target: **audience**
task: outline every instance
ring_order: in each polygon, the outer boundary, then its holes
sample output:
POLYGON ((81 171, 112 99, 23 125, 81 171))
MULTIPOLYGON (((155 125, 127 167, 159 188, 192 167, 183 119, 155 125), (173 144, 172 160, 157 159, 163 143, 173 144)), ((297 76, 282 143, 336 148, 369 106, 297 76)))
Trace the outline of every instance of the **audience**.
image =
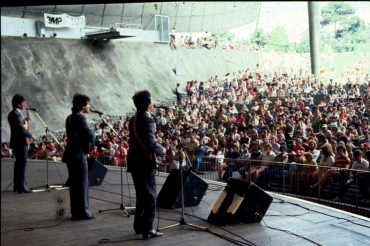
MULTIPOLYGON (((335 79, 325 84, 312 76, 309 69, 283 69, 274 73, 264 73, 262 68, 258 65, 253 72, 249 69, 237 71, 220 76, 212 76, 201 81, 191 80, 186 83, 187 96, 181 94, 181 85, 177 83, 176 94, 176 101, 172 102, 168 110, 159 109, 152 114, 156 127, 155 139, 167 149, 166 154, 158 157, 162 164, 163 171, 167 171, 188 165, 194 173, 203 174, 199 170, 203 163, 210 162, 210 170, 217 170, 219 180, 226 182, 237 170, 243 179, 255 182, 267 190, 275 174, 280 174, 288 169, 290 177, 290 191, 296 193, 312 193, 327 186, 332 194, 332 183, 339 183, 341 189, 335 198, 336 202, 342 200, 348 187, 356 178, 361 189, 362 202, 366 203, 369 199, 367 188, 369 177, 352 171, 346 177, 347 169, 369 170, 369 166, 365 159, 365 153, 370 146, 369 103, 370 82, 368 77, 363 77, 355 83, 346 83, 335 79), (292 162, 296 162, 295 171, 293 167, 292 162)), ((125 158, 129 150, 128 141, 129 114, 125 121, 123 116, 118 120, 111 120, 120 136, 116 136, 106 123, 96 124, 92 127, 98 141, 90 153, 90 157, 101 160, 105 164, 117 166, 125 165, 125 158)), ((60 160, 68 140, 63 138, 59 146, 55 140, 48 142, 45 135, 37 147, 33 142, 30 147, 28 158, 47 159, 60 160)), ((202 38, 193 43, 192 37, 181 37, 179 45, 191 49, 197 48, 216 49, 221 48, 246 49, 241 45, 215 41, 202 38)), ((12 154, 7 145, 3 144, 2 157, 9 158, 12 154)), ((171 35, 170 47, 176 50, 175 36, 171 35)))

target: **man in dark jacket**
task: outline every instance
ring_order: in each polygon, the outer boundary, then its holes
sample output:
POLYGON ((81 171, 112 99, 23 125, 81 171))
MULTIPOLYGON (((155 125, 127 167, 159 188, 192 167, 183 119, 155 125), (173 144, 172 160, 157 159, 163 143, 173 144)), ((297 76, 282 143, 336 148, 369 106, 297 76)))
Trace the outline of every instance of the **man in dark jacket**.
POLYGON ((32 193, 32 190, 29 189, 26 184, 26 175, 28 152, 28 144, 25 138, 32 138, 35 142, 37 139, 37 137, 33 135, 25 128, 24 124, 30 119, 28 115, 24 120, 21 112, 26 106, 25 98, 19 94, 15 94, 12 100, 12 105, 13 109, 8 115, 8 120, 10 127, 11 131, 10 142, 10 148, 12 149, 16 159, 14 164, 13 191, 20 193, 32 193))
POLYGON ((142 234, 144 238, 162 236, 163 234, 153 229, 153 223, 155 215, 156 201, 157 192, 155 174, 155 164, 154 166, 155 157, 152 153, 161 154, 166 152, 165 148, 155 141, 154 132, 155 134, 155 126, 150 114, 153 108, 153 105, 151 99, 151 95, 147 90, 135 92, 133 99, 137 112, 135 116, 131 118, 129 125, 129 144, 130 148, 128 152, 127 162, 128 168, 127 172, 131 172, 136 192, 136 213, 134 223, 134 229, 137 234, 142 234))
POLYGON ((89 205, 88 196, 88 165, 86 155, 89 151, 89 146, 95 142, 95 135, 88 125, 84 114, 90 112, 90 99, 88 96, 76 93, 73 99, 73 103, 72 114, 68 116, 65 123, 67 135, 67 144, 63 158, 63 162, 66 162, 68 170, 69 176, 67 183, 69 187, 70 195, 70 202, 72 218, 74 220, 94 219, 95 217, 88 209, 89 205))

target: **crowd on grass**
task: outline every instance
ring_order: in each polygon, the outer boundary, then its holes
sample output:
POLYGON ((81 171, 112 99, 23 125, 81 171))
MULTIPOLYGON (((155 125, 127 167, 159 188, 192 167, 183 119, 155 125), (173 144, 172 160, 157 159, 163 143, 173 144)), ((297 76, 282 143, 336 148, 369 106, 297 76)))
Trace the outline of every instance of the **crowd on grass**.
POLYGON ((188 49, 204 48, 209 50, 212 49, 237 50, 248 51, 264 51, 263 47, 259 47, 258 45, 246 44, 239 42, 232 42, 227 39, 221 40, 204 37, 199 37, 194 40, 192 36, 177 36, 171 33, 170 40, 169 44, 171 49, 174 50, 178 49, 178 47, 184 47, 188 49))
MULTIPOLYGON (((332 79, 324 83, 309 73, 263 73, 257 65, 253 72, 249 69, 236 71, 220 77, 216 75, 201 81, 188 81, 184 87, 177 83, 176 98, 167 109, 157 109, 152 115, 156 126, 155 139, 167 149, 166 154, 158 156, 159 168, 166 173, 181 166, 191 166, 192 171, 199 175, 205 174, 199 168, 206 159, 210 170, 218 174, 218 180, 226 182, 237 171, 243 179, 259 184, 263 189, 269 189, 273 175, 281 172, 288 161, 296 163, 295 168, 290 170, 290 191, 297 193, 313 193, 328 186, 329 198, 339 201, 344 197, 349 185, 356 183, 360 190, 363 204, 370 204, 369 188, 370 178, 368 172, 357 172, 356 170, 369 171, 370 147, 369 100, 370 80, 367 74, 353 82, 350 77, 346 83, 340 83, 332 79), (340 191, 334 194, 332 187, 333 183, 340 183, 340 191)), ((99 124, 95 124, 93 131, 97 138, 95 146, 91 146, 90 157, 98 159, 105 164, 117 166, 125 166, 127 153, 129 149, 129 133, 128 128, 130 116, 121 116, 115 123, 107 119, 99 124)), ((39 143, 32 143, 29 152, 29 159, 39 159, 60 160, 67 142, 66 135, 59 142, 54 139, 48 142, 45 136, 39 143)), ((3 143, 2 157, 10 157, 12 151, 3 143)))

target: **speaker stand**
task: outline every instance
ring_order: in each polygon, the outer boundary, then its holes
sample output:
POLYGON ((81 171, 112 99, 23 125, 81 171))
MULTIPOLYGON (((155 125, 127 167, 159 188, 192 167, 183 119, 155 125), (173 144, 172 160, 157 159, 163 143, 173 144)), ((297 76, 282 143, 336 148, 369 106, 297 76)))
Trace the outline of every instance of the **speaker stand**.
POLYGON ((183 179, 183 168, 181 164, 180 165, 180 173, 181 191, 181 201, 182 206, 181 207, 182 211, 181 214, 181 218, 179 222, 172 225, 167 226, 162 228, 159 228, 157 231, 165 230, 174 227, 179 226, 186 225, 193 228, 206 230, 206 228, 193 224, 187 223, 184 218, 184 197, 183 179))
MULTIPOLYGON (((120 154, 121 168, 121 204, 119 208, 111 209, 99 210, 98 212, 100 213, 104 211, 122 210, 127 215, 125 216, 130 217, 130 215, 135 215, 135 211, 136 207, 126 207, 123 202, 123 162, 122 149, 120 154), (126 210, 130 210, 133 209, 132 211, 128 211, 126 210)), ((121 146, 118 147, 121 148, 121 146)), ((130 198, 131 200, 131 195, 130 198)))

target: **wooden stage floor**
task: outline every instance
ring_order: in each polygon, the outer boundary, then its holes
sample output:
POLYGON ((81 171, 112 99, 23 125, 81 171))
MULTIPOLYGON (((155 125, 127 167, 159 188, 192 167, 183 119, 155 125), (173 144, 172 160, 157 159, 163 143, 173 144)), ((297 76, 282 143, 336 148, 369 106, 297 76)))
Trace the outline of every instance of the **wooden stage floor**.
MULTIPOLYGON (((114 245, 236 245, 231 242, 204 231, 189 230, 186 226, 177 226, 163 231, 165 236, 144 241, 136 239, 132 228, 134 216, 126 217, 123 211, 119 209, 121 203, 121 175, 120 168, 114 167, 106 167, 109 169, 102 185, 89 188, 90 211, 97 216, 95 220, 81 221, 71 221, 69 213, 69 191, 65 189, 59 190, 53 189, 49 192, 42 191, 29 194, 19 194, 12 192, 13 160, 1 160, 1 245, 99 245, 103 244, 114 245), (60 207, 64 209, 65 213, 63 219, 56 219, 56 213, 60 207), (98 212, 98 210, 117 209, 109 211, 98 212)), ((213 203, 225 184, 207 180, 209 187, 199 206, 185 208, 186 214, 185 218, 186 222, 208 228, 215 233, 239 241, 239 245, 370 245, 370 219, 301 200, 272 193, 269 193, 274 199, 261 223, 228 226, 220 228, 206 221, 209 214, 209 204, 213 203)), ((28 188, 45 188, 46 180, 46 162, 36 161, 29 161, 27 176, 28 188)), ((68 176, 66 165, 60 162, 49 162, 49 185, 63 184, 68 176)), ((181 209, 168 210, 160 208, 155 220, 155 226, 160 228, 179 222, 181 209)), ((123 203, 135 205, 135 192, 130 173, 123 172, 123 203)), ((166 174, 161 173, 157 178, 158 193, 166 179, 166 174)))

